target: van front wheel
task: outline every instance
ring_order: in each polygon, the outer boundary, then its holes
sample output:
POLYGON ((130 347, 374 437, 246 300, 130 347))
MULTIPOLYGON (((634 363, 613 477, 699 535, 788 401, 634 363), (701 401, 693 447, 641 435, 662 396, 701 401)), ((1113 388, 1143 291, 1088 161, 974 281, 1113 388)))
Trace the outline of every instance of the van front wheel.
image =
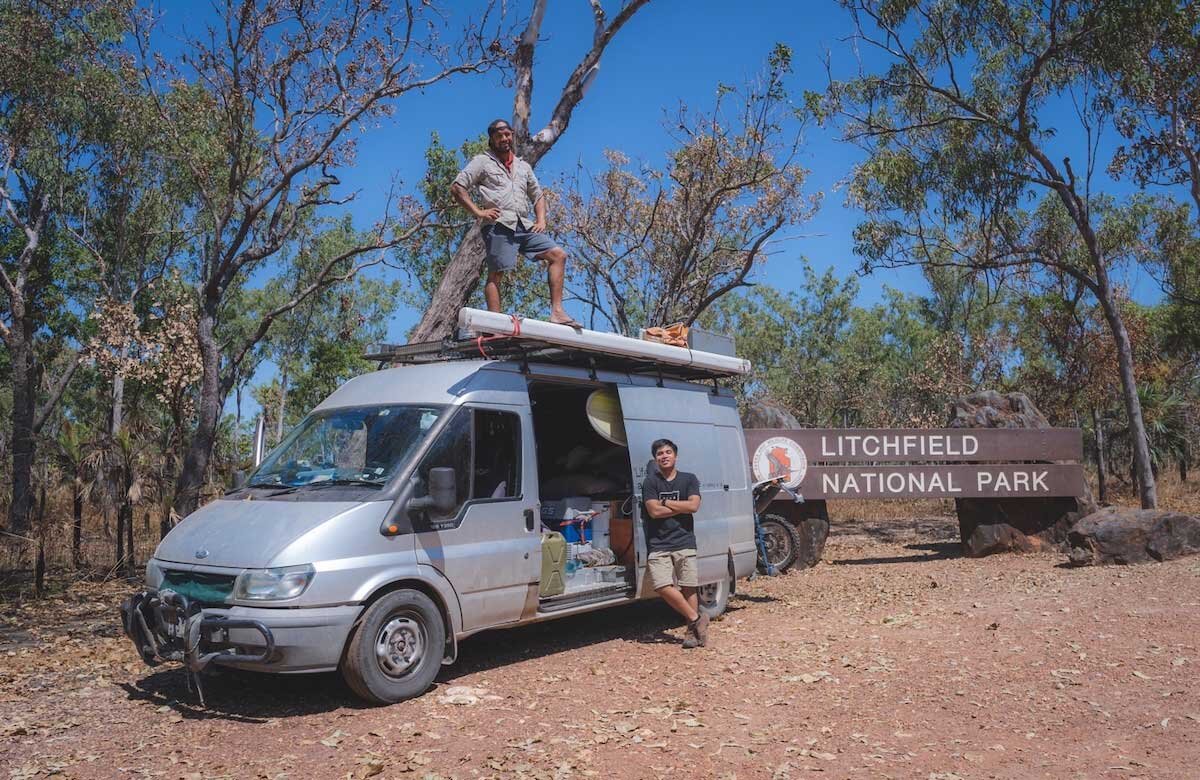
POLYGON ((418 591, 404 589, 386 594, 367 608, 347 648, 341 671, 346 683, 358 696, 373 703, 388 704, 419 696, 429 688, 440 669, 446 631, 439 609, 428 596, 418 591))

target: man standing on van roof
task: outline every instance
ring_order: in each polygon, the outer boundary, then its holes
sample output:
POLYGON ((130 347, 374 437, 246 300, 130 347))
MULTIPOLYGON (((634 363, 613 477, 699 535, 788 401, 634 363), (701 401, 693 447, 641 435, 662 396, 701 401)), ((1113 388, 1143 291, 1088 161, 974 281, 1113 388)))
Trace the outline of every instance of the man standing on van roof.
POLYGON ((654 590, 676 611, 688 621, 688 635, 682 644, 686 649, 706 645, 709 617, 698 609, 697 545, 694 530, 694 513, 699 510, 701 500, 699 479, 692 473, 678 471, 676 467, 678 448, 670 439, 658 439, 650 446, 657 468, 650 468, 642 486, 642 495, 647 514, 648 577, 654 590))
POLYGON ((455 179, 451 187, 452 196, 475 217, 484 221, 482 231, 489 274, 484 291, 488 310, 501 312, 500 286, 503 273, 515 267, 518 253, 546 262, 551 303, 550 322, 582 328, 562 307, 563 284, 566 254, 546 233, 546 207, 540 186, 530 165, 514 154, 512 129, 506 120, 498 119, 487 125, 489 152, 474 156, 455 179), (484 202, 482 208, 475 203, 469 192, 476 188, 484 202), (527 220, 531 207, 535 215, 532 224, 527 220))

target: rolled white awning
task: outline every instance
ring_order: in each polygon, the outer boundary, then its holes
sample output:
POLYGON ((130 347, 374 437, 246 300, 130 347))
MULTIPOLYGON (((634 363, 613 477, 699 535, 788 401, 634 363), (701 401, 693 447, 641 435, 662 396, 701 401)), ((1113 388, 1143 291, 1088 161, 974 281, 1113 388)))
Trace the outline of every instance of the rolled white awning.
POLYGON ((657 362, 667 365, 689 367, 731 375, 745 375, 751 372, 751 363, 740 358, 632 338, 611 333, 583 329, 576 330, 568 326, 532 319, 514 319, 512 315, 464 307, 459 314, 459 327, 477 334, 506 335, 584 351, 657 362))

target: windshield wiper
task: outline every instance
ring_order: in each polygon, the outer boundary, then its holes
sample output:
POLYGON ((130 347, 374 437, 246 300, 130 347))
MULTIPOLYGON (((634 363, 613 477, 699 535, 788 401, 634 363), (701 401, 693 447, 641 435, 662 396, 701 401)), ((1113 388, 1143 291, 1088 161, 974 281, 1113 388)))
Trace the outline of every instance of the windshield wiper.
POLYGON ((322 480, 309 483, 301 487, 312 487, 324 485, 338 485, 342 486, 351 485, 361 486, 382 487, 384 483, 380 481, 369 480, 349 478, 335 478, 337 479, 322 480))
POLYGON ((273 492, 269 493, 265 497, 271 497, 290 494, 306 488, 314 488, 324 486, 368 486, 382 489, 384 482, 360 479, 338 478, 304 483, 297 485, 289 485, 285 483, 249 483, 244 487, 259 488, 279 488, 273 492))

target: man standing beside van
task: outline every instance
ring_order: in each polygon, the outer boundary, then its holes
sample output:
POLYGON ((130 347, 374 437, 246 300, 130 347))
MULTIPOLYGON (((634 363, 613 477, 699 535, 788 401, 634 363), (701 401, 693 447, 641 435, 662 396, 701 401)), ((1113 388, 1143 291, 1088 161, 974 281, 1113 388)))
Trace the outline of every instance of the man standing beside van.
POLYGON ((698 609, 698 585, 697 546, 694 530, 694 513, 699 510, 701 500, 699 480, 694 474, 676 470, 678 447, 666 438, 654 441, 651 448, 656 468, 650 468, 642 486, 642 494, 647 516, 648 576, 652 586, 659 596, 688 621, 687 636, 682 644, 685 649, 706 645, 709 617, 698 609))
POLYGON ((513 152, 513 132, 508 122, 499 118, 488 125, 488 152, 474 156, 453 181, 451 192, 456 201, 484 223, 482 230, 488 273, 484 291, 488 310, 500 312, 502 274, 515 268, 518 253, 546 262, 551 303, 550 322, 579 329, 583 327, 563 310, 562 301, 566 253, 546 232, 546 203, 532 167, 513 152), (471 190, 477 190, 483 201, 483 207, 478 206, 471 197, 471 190), (531 209, 535 215, 532 224, 527 220, 531 209))

